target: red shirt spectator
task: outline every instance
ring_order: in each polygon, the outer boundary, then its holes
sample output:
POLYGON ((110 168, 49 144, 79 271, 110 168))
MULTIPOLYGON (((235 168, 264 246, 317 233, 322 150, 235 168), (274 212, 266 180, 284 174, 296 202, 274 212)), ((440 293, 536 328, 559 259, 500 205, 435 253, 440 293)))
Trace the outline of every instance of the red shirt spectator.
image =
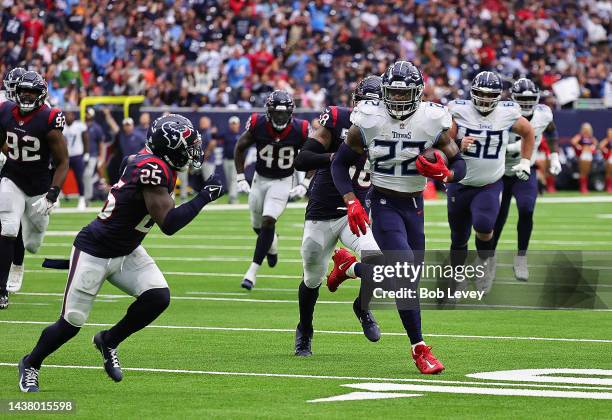
POLYGON ((263 75, 274 60, 274 56, 262 45, 258 51, 248 54, 247 56, 250 61, 253 74, 263 75))

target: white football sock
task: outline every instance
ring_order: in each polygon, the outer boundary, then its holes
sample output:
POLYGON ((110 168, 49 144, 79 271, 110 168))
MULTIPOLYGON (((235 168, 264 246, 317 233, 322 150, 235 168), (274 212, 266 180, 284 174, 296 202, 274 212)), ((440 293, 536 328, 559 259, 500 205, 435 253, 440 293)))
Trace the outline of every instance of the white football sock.
POLYGON ((252 262, 246 274, 245 273, 245 278, 249 280, 254 284, 255 284, 257 272, 260 266, 259 264, 252 262))
POLYGON ((353 278, 356 278, 357 276, 355 273, 355 267, 357 263, 356 261, 355 263, 351 264, 347 270, 346 269, 346 273, 349 277, 353 278))

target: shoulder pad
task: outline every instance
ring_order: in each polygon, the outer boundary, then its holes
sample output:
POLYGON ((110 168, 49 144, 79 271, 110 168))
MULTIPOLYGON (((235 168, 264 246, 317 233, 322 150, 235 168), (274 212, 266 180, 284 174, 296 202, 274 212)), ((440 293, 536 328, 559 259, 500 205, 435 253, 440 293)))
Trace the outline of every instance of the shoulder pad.
POLYGON ((522 116, 520 107, 516 102, 510 101, 502 101, 497 105, 500 106, 512 115, 512 119, 513 118, 517 119, 522 116))
POLYGON ((51 108, 49 111, 48 121, 49 129, 57 129, 63 132, 66 122, 65 116, 61 110, 57 108, 51 108))
POLYGON ((433 129, 434 133, 427 133, 435 135, 441 131, 446 130, 450 128, 452 123, 452 117, 447 107, 436 103, 426 102, 422 105, 425 105, 425 114, 428 120, 432 122, 426 126, 433 129))
POLYGON ((451 114, 458 112, 460 108, 466 106, 469 102, 465 100, 460 99, 456 99, 451 101, 450 101, 447 106, 448 109, 451 114))
POLYGON ((552 121, 553 119, 553 113, 551 109, 547 105, 543 104, 537 104, 535 110, 541 113, 542 113, 543 116, 545 120, 552 121))
POLYGON ((385 116, 384 111, 378 102, 368 101, 361 101, 353 110, 350 117, 351 122, 358 127, 365 129, 372 128, 384 122, 385 116))

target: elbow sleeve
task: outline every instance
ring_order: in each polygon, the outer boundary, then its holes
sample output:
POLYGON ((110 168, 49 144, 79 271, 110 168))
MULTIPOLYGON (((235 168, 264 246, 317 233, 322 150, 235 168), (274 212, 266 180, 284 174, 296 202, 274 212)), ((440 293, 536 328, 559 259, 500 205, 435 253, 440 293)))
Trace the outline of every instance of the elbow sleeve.
POLYGON ((210 200, 208 196, 200 193, 190 201, 170 210, 165 217, 163 222, 160 226, 160 228, 165 235, 173 235, 188 224, 198 215, 201 210, 210 200))
POLYGON ((295 169, 299 171, 307 171, 329 167, 330 164, 329 155, 326 151, 324 146, 318 141, 312 138, 308 138, 297 156, 295 160, 295 169))
POLYGON ((349 169, 358 159, 360 155, 349 147, 346 143, 342 143, 338 151, 334 156, 331 166, 331 171, 334 184, 339 193, 343 195, 353 191, 352 181, 349 173, 349 169))

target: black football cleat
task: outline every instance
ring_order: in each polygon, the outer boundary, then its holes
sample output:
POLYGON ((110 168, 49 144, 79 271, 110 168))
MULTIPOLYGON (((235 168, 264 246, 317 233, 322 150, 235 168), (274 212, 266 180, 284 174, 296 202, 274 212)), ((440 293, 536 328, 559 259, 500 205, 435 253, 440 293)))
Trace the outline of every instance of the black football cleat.
POLYGON ((107 331, 101 331, 96 334, 93 338, 93 343, 95 347, 99 350, 103 357, 104 364, 104 368, 107 374, 112 380, 116 382, 120 382, 123 377, 119 360, 118 358, 117 349, 109 347, 106 345, 103 339, 103 334, 107 331))
POLYGON ((295 356, 307 357, 312 355, 311 347, 312 345, 312 339, 313 333, 307 334, 301 330, 299 324, 296 329, 295 344, 295 356))
POLYGON ((370 311, 364 311, 358 304, 358 299, 356 299, 353 305, 353 309, 356 316, 361 324, 364 334, 368 340, 372 342, 376 342, 380 340, 381 336, 381 332, 379 327, 375 319, 370 311))
POLYGON ((31 392, 38 392, 39 390, 38 375, 39 377, 39 370, 29 365, 26 361, 27 355, 20 360, 18 364, 19 378, 19 386, 21 391, 26 393, 31 392))
POLYGON ((4 293, 6 294, 1 294, 0 297, 0 310, 5 309, 8 307, 9 303, 9 299, 8 292, 4 293))
POLYGON ((269 267, 272 268, 276 266, 278 262, 278 254, 269 254, 269 252, 266 256, 267 262, 269 267))
POLYGON ((253 282, 250 280, 245 278, 241 283, 241 287, 245 289, 251 291, 254 286, 253 282))

